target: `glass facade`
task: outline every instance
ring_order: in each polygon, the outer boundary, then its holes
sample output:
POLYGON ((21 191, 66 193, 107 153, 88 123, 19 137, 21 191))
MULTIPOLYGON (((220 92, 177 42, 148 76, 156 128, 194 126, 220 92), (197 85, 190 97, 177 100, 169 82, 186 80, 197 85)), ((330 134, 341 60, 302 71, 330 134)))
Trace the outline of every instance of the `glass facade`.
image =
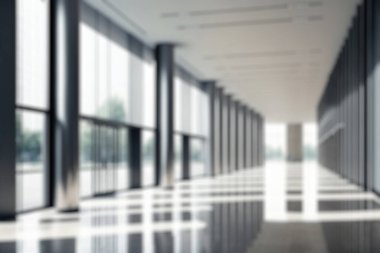
POLYGON ((81 35, 81 116, 93 117, 130 124, 141 127, 155 127, 155 62, 153 56, 153 52, 110 21, 95 11, 83 4, 80 27, 81 35))
POLYGON ((179 69, 175 78, 175 109, 175 131, 178 132, 189 135, 194 135, 203 136, 207 135, 207 122, 206 118, 208 110, 207 96, 204 91, 202 91, 200 86, 198 82, 192 77, 190 75, 179 69))
POLYGON ((47 128, 46 115, 37 112, 22 110, 18 110, 16 114, 16 125, 17 161, 16 171, 17 193, 17 210, 22 211, 39 208, 46 206, 47 200, 45 193, 46 193, 47 166, 47 140, 46 136, 47 128))
POLYGON ((191 169, 190 174, 192 178, 206 175, 206 159, 205 154, 206 156, 206 150, 205 141, 202 139, 196 138, 192 138, 190 141, 190 171, 191 169))
POLYGON ((207 94, 202 89, 198 81, 192 76, 180 68, 177 68, 175 80, 175 96, 174 100, 175 104, 174 110, 175 116, 175 129, 176 133, 175 140, 175 153, 176 157, 175 168, 175 178, 179 179, 183 177, 182 165, 183 159, 183 142, 182 137, 187 135, 190 139, 189 155, 190 157, 190 177, 194 177, 206 174, 206 160, 204 156, 207 151, 205 142, 204 140, 208 134, 208 123, 209 107, 207 94), (204 152, 201 154, 198 152, 204 152))
MULTIPOLYGON (((132 182, 140 180, 137 185, 144 187, 153 186, 156 182, 156 95, 156 63, 154 51, 87 4, 81 3, 80 13, 79 68, 80 72, 79 121, 80 197, 90 197, 112 193, 130 188, 132 182), (130 156, 132 130, 139 146, 136 157, 130 156), (134 178, 130 170, 132 158, 139 161, 133 164, 139 171, 134 178)), ((17 0, 17 75, 16 98, 17 188, 17 211, 24 211, 45 207, 54 203, 52 184, 49 180, 53 177, 50 165, 53 154, 50 147, 54 141, 49 135, 54 133, 55 122, 51 122, 50 102, 50 92, 55 90, 50 87, 51 70, 50 57, 50 0, 17 0)), ((184 167, 190 168, 186 177, 196 177, 208 174, 207 165, 209 153, 214 153, 216 166, 228 168, 230 146, 235 138, 239 138, 240 149, 243 135, 239 116, 239 136, 229 135, 227 125, 235 129, 233 121, 238 118, 238 113, 229 121, 228 117, 231 107, 225 103, 225 96, 221 91, 215 102, 215 111, 210 113, 209 94, 197 79, 179 66, 175 66, 174 81, 174 119, 175 179, 184 179, 184 167), (214 138, 215 150, 208 149, 210 117, 214 120, 216 127, 223 123, 223 132, 215 128, 218 138, 214 138)), ((238 159, 235 151, 234 160, 238 159)))
POLYGON ((175 169, 174 176, 176 180, 179 180, 183 178, 183 139, 182 135, 176 134, 175 133, 174 142, 175 161, 175 169))
POLYGON ((155 165, 156 161, 155 156, 155 135, 153 131, 144 130, 142 136, 142 165, 143 163, 141 177, 142 186, 153 186, 155 182, 155 178, 156 174, 155 165))
POLYGON ((24 211, 39 208, 47 206, 47 194, 46 194, 48 166, 48 130, 47 126, 49 118, 49 24, 49 1, 31 0, 17 0, 17 57, 16 114, 16 140, 17 150, 16 159, 17 163, 16 168, 16 175, 17 211, 24 211))
POLYGON ((91 123, 84 120, 80 122, 80 197, 87 197, 92 195, 92 180, 91 171, 94 166, 95 162, 93 156, 94 151, 92 145, 93 135, 94 135, 91 123))
POLYGON ((275 160, 277 161, 279 160, 284 161, 286 158, 287 150, 286 143, 287 137, 286 126, 285 124, 277 123, 270 123, 272 124, 267 124, 265 127, 265 144, 266 160, 269 161, 275 160))
POLYGON ((156 106, 155 61, 152 50, 124 31, 105 17, 87 5, 83 4, 81 10, 80 36, 81 66, 80 78, 81 82, 80 107, 80 115, 83 122, 90 121, 94 130, 85 130, 88 123, 81 123, 81 130, 81 156, 81 182, 86 185, 81 186, 81 196, 91 195, 126 189, 130 186, 130 173, 128 163, 128 132, 131 126, 136 127, 141 131, 141 177, 140 182, 142 186, 152 186, 155 181, 155 132, 154 132, 156 117, 155 104, 156 106), (104 126, 116 132, 117 139, 101 132, 97 129, 104 126), (107 154, 106 150, 102 150, 101 145, 112 145, 112 158, 102 156, 107 154), (111 190, 106 187, 112 180, 116 180, 111 190), (104 182, 97 177, 110 178, 104 182), (87 135, 91 135, 92 139, 88 140, 87 135), (109 169, 111 162, 113 170, 109 169), (86 184, 90 179, 91 183, 86 184), (90 140, 91 144, 86 143, 90 140))
POLYGON ((128 160, 128 141, 127 128, 104 123, 100 123, 92 120, 82 120, 80 123, 80 197, 88 197, 115 192, 119 190, 127 190, 129 180, 128 160))

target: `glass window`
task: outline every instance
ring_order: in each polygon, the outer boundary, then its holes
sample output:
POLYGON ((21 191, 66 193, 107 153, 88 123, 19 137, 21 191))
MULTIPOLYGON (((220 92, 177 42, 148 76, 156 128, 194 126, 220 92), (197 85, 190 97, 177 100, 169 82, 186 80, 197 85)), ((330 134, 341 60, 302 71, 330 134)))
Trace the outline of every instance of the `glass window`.
POLYGON ((210 116, 209 112, 209 108, 208 97, 206 93, 202 91, 200 93, 200 106, 201 124, 200 134, 204 136, 208 136, 209 135, 208 131, 209 127, 209 120, 208 120, 210 116))
POLYGON ((155 107, 156 95, 155 72, 155 63, 153 52, 139 41, 128 34, 109 20, 85 4, 81 8, 81 62, 81 115, 100 118, 107 120, 129 123, 136 126, 155 127, 156 114, 155 107))
POLYGON ((174 172, 176 181, 177 180, 179 180, 183 178, 183 165, 182 167, 183 161, 183 139, 182 135, 176 134, 174 137, 174 142, 175 160, 175 172, 174 172))
POLYGON ((38 208, 46 206, 46 199, 45 195, 46 191, 47 155, 46 154, 47 150, 46 146, 47 142, 46 137, 47 129, 46 116, 45 114, 26 111, 18 110, 16 116, 16 125, 17 161, 16 167, 17 171, 17 211, 23 211, 38 208))
POLYGON ((190 90, 191 104, 191 128, 190 133, 194 134, 198 134, 201 132, 199 131, 200 125, 200 102, 199 91, 198 87, 195 87, 194 84, 189 86, 190 90))
POLYGON ((129 72, 128 67, 128 60, 129 58, 126 47, 127 47, 127 36, 122 30, 115 26, 111 26, 111 33, 109 43, 110 56, 109 77, 109 96, 107 100, 108 101, 109 113, 108 118, 112 120, 125 122, 128 118, 127 103, 128 105, 128 95, 127 88, 129 72))
POLYGON ((286 148, 286 142, 287 136, 286 129, 286 125, 282 123, 277 123, 279 124, 266 124, 265 127, 265 144, 266 160, 270 161, 275 160, 285 160, 287 151, 286 148))
POLYGON ((129 179, 130 177, 129 172, 130 174, 128 163, 128 130, 125 128, 123 128, 119 130, 118 135, 118 143, 119 147, 118 151, 119 151, 117 162, 117 190, 123 190, 128 188, 129 186, 129 179))
POLYGON ((20 105, 44 109, 48 109, 48 94, 49 66, 48 62, 49 58, 49 49, 48 45, 49 39, 49 1, 33 0, 17 0, 17 104, 20 105))
POLYGON ((97 85, 96 64, 96 43, 97 33, 95 29, 95 25, 96 21, 95 17, 95 13, 90 10, 90 9, 83 6, 81 13, 82 22, 80 24, 80 51, 81 55, 80 60, 80 95, 81 93, 80 102, 80 111, 81 115, 90 115, 92 116, 96 114, 96 102, 95 104, 96 97, 97 85))
MULTIPOLYGON (((101 14, 84 3, 81 7, 81 22, 80 26, 81 38, 81 95, 80 99, 81 103, 80 115, 88 117, 98 123, 87 126, 81 123, 81 148, 84 153, 81 157, 83 168, 83 182, 92 181, 93 187, 89 182, 81 188, 81 195, 94 195, 94 188, 96 193, 102 193, 109 190, 121 190, 129 187, 128 149, 128 139, 127 128, 123 123, 133 124, 136 128, 141 126, 154 128, 156 123, 156 104, 155 61, 153 52, 139 41, 127 33, 101 14), (106 161, 108 167, 116 167, 116 182, 111 184, 117 189, 108 189, 111 181, 101 175, 106 169, 99 168, 97 173, 92 172, 89 174, 85 172, 88 167, 101 167, 106 161), (101 126, 113 128, 111 132, 116 133, 117 139, 108 138, 110 131, 103 131, 101 126), (117 153, 117 160, 100 156, 104 153, 111 154, 111 149, 117 153), (92 160, 88 157, 86 147, 91 146, 95 153, 92 160), (110 139, 117 148, 105 147, 110 139), (95 135, 93 139, 87 140, 91 132, 95 135), (101 118, 101 122, 95 121, 101 118)), ((143 131, 142 165, 143 169, 142 176, 143 185, 153 185, 155 181, 155 154, 154 148, 155 136, 153 131, 143 131)))
POLYGON ((114 102, 110 100, 109 91, 109 86, 110 84, 108 79, 109 61, 109 39, 108 35, 109 27, 109 23, 103 16, 98 16, 98 21, 96 47, 97 45, 97 50, 96 54, 97 58, 95 62, 96 64, 96 72, 94 73, 97 78, 97 89, 96 100, 97 104, 96 115, 98 117, 104 118, 108 118, 111 110, 111 104, 114 102))
POLYGON ((196 138, 192 138, 190 141, 190 148, 191 152, 190 157, 191 167, 190 165, 191 171, 191 177, 195 177, 205 175, 206 171, 205 160, 205 145, 204 140, 196 138))
POLYGON ((182 80, 177 76, 175 76, 175 81, 174 79, 175 84, 174 91, 174 101, 175 125, 175 129, 176 131, 180 131, 183 129, 182 122, 182 115, 183 117, 182 110, 182 87, 183 89, 182 80))
POLYGON ((192 116, 193 106, 192 102, 193 102, 192 98, 193 94, 191 90, 191 86, 192 85, 187 82, 183 82, 182 95, 183 107, 182 105, 183 111, 182 109, 183 117, 182 116, 183 123, 183 127, 182 131, 186 133, 192 133, 192 125, 193 127, 192 120, 192 116))
POLYGON ((208 122, 207 118, 208 114, 208 98, 205 92, 201 90, 201 88, 197 82, 197 81, 190 77, 186 74, 181 73, 181 71, 177 70, 177 74, 175 77, 174 104, 175 102, 175 130, 178 132, 194 135, 199 135, 208 136, 208 122))
POLYGON ((17 65, 16 104, 18 109, 16 111, 16 145, 17 149, 16 160, 16 181, 17 211, 24 211, 45 207, 47 204, 47 177, 48 167, 47 154, 48 150, 47 145, 47 122, 49 105, 49 17, 50 1, 32 0, 17 0, 17 46, 17 65), (28 107, 28 109, 21 109, 21 107, 28 107))
POLYGON ((91 175, 92 169, 95 165, 95 162, 93 158, 94 154, 94 145, 93 147, 94 134, 92 124, 87 121, 83 120, 80 123, 80 197, 87 197, 92 195, 92 179, 91 175))
POLYGON ((131 123, 138 124, 136 125, 141 125, 142 121, 143 107, 143 69, 143 62, 141 56, 137 55, 137 52, 132 52, 130 59, 130 85, 131 83, 130 89, 131 99, 130 97, 131 117, 131 123))
POLYGON ((317 125, 314 123, 305 123, 307 124, 303 124, 303 156, 305 161, 314 161, 314 163, 317 159, 317 148, 318 144, 317 139, 317 132, 318 134, 317 125))
POLYGON ((154 185, 155 181, 155 135, 153 131, 146 130, 142 132, 142 178, 141 183, 142 181, 142 186, 150 186, 154 185))
MULTIPOLYGON (((145 59, 143 69, 143 102, 144 100, 143 109, 143 125, 149 127, 155 127, 156 123, 156 96, 156 87, 155 78, 156 68, 154 60, 150 59, 145 59)), ((150 58, 154 56, 148 55, 147 58, 150 58)), ((145 53, 149 55, 149 52, 145 53)))

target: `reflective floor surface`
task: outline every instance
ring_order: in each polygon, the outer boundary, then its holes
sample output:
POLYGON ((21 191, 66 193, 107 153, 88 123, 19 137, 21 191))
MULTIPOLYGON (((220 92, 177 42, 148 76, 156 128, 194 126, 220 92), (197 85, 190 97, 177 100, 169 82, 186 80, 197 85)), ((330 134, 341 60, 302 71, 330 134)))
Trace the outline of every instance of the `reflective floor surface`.
POLYGON ((132 253, 209 253, 288 252, 295 253, 314 252, 318 253, 329 252, 380 252, 380 201, 374 194, 366 192, 334 174, 312 163, 304 164, 270 163, 264 168, 249 169, 209 179, 203 178, 176 184, 173 190, 153 189, 124 192, 112 197, 87 200, 81 203, 81 213, 60 214, 52 210, 47 210, 21 215, 17 222, 0 222, 0 252, 41 253, 49 252, 132 253))

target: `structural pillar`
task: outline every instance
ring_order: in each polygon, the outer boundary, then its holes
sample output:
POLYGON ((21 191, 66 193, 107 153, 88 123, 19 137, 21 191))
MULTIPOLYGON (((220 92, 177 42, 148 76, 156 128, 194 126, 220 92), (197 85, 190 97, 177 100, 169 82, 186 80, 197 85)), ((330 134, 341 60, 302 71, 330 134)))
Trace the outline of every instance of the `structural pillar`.
POLYGON ((263 115, 258 114, 257 117, 257 126, 258 130, 257 134, 258 142, 258 164, 259 166, 263 166, 265 161, 265 144, 264 137, 265 135, 264 120, 262 116, 263 115))
POLYGON ((235 161, 235 166, 236 171, 240 170, 241 168, 240 163, 241 157, 240 153, 242 152, 240 142, 241 142, 240 123, 241 114, 240 111, 240 103, 237 101, 236 100, 235 107, 235 124, 236 138, 235 143, 236 147, 235 152, 236 152, 235 161))
POLYGON ((253 110, 251 110, 250 113, 250 120, 251 124, 250 128, 251 136, 250 142, 251 140, 251 155, 250 166, 253 167, 255 166, 254 158, 255 156, 255 144, 256 140, 255 136, 254 121, 255 114, 253 110))
POLYGON ((216 130, 215 127, 215 105, 216 85, 216 81, 205 81, 201 83, 203 91, 207 94, 208 98, 209 111, 208 112, 206 116, 207 127, 208 137, 208 146, 207 150, 208 154, 207 155, 208 159, 207 164, 208 162, 208 175, 213 176, 215 173, 215 157, 214 155, 216 130))
POLYGON ((248 160, 249 156, 249 151, 248 153, 249 147, 248 148, 249 136, 248 128, 249 114, 249 110, 247 106, 244 106, 243 109, 243 126, 244 132, 243 130, 244 135, 243 139, 244 151, 243 165, 244 169, 247 169, 249 166, 248 160))
POLYGON ((225 166, 225 156, 224 152, 225 148, 224 149, 225 141, 225 120, 224 107, 225 101, 224 90, 223 88, 219 88, 219 99, 220 103, 218 108, 220 117, 219 120, 219 127, 220 131, 219 134, 220 142, 219 140, 220 145, 219 152, 219 173, 217 174, 224 174, 225 166))
POLYGON ((183 159, 182 164, 183 172, 182 179, 185 180, 190 180, 191 178, 191 161, 190 152, 191 154, 190 145, 190 137, 186 135, 184 135, 183 138, 183 146, 182 150, 183 154, 183 159))
POLYGON ((128 132, 129 138, 128 142, 129 154, 130 158, 129 159, 129 164, 130 174, 129 178, 130 182, 129 181, 130 187, 131 189, 141 188, 142 184, 142 176, 141 178, 142 172, 142 157, 141 152, 142 148, 141 137, 141 132, 139 128, 131 127, 130 127, 128 132))
POLYGON ((54 0, 52 3, 52 31, 54 59, 52 63, 54 67, 54 99, 55 101, 53 114, 55 133, 55 167, 56 185, 55 189, 56 201, 56 206, 59 211, 74 211, 78 210, 79 198, 79 181, 78 134, 79 94, 79 1, 75 0, 54 0))
POLYGON ((231 144, 231 106, 232 97, 231 95, 227 95, 226 98, 226 105, 225 103, 226 109, 226 137, 225 135, 226 141, 226 160, 225 158, 226 164, 226 172, 228 173, 232 172, 232 164, 231 153, 232 149, 231 144))
POLYGON ((301 162, 303 159, 302 137, 302 124, 288 124, 287 127, 287 160, 290 162, 301 162))
POLYGON ((253 136, 253 166, 255 167, 259 165, 258 159, 259 157, 258 152, 259 154, 259 146, 258 129, 258 120, 257 113, 253 112, 252 120, 253 136))
POLYGON ((236 125, 235 120, 236 116, 235 105, 235 101, 233 97, 231 96, 229 103, 229 134, 230 138, 229 143, 229 166, 230 172, 234 172, 235 171, 236 163, 236 157, 235 159, 236 154, 235 150, 236 146, 236 125))
POLYGON ((0 90, 1 94, 0 105, 0 116, 2 120, 0 127, 1 136, 0 141, 0 220, 11 220, 15 219, 16 207, 16 183, 15 172, 16 142, 15 131, 16 127, 15 110, 16 67, 16 1, 11 0, 0 1, 0 41, 0 65, 1 81, 0 90))
POLYGON ((163 187, 172 187, 174 182, 174 75, 175 71, 174 56, 174 44, 159 44, 156 48, 156 60, 157 72, 156 70, 157 78, 156 80, 157 84, 157 129, 157 145, 156 149, 157 155, 157 163, 156 184, 163 187))

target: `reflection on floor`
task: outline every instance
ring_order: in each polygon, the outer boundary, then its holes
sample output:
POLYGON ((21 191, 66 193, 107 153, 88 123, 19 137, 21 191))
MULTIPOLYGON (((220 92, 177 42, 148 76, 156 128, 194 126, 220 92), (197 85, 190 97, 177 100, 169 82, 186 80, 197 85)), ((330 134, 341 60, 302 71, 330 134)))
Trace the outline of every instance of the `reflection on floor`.
POLYGON ((293 253, 316 252, 380 252, 380 236, 380 201, 374 194, 368 193, 334 174, 313 164, 298 164, 270 163, 264 168, 249 169, 209 179, 204 178, 176 184, 173 190, 151 189, 125 192, 112 197, 82 201, 80 214, 59 214, 50 209, 23 215, 16 222, 0 223, 0 252, 17 252, 34 253, 45 252, 136 253, 142 252, 151 253, 210 253, 289 252, 293 253))

